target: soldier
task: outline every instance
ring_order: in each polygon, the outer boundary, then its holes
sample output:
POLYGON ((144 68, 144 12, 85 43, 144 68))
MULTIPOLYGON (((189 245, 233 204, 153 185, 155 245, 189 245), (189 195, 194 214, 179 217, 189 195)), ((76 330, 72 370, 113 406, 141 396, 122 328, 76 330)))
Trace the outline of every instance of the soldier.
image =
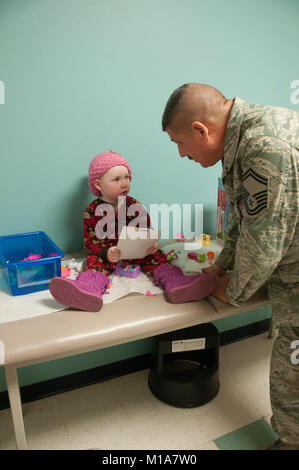
POLYGON ((278 336, 273 347, 270 371, 270 396, 273 416, 271 423, 279 438, 271 449, 299 449, 299 365, 291 361, 292 345, 299 337, 299 113, 291 110, 261 105, 250 104, 237 97, 229 101, 215 88, 201 84, 186 84, 174 91, 167 102, 162 121, 162 128, 177 145, 180 156, 189 158, 205 167, 212 166, 222 160, 222 179, 233 213, 234 223, 224 247, 214 265, 202 271, 215 275, 217 286, 212 295, 237 307, 248 299, 262 286, 266 284, 272 308, 272 318, 278 329, 278 336), (231 276, 226 271, 232 271, 231 276))

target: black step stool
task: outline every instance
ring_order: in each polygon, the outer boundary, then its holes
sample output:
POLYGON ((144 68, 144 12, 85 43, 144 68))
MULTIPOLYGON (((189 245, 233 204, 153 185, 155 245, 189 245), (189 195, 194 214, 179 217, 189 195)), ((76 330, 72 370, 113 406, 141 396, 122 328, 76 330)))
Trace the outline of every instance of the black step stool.
POLYGON ((210 323, 206 323, 160 335, 155 337, 153 345, 151 366, 148 381, 149 387, 153 394, 162 401, 173 406, 186 408, 199 406, 208 402, 214 398, 218 391, 220 386, 218 369, 219 361, 219 334, 217 328, 210 323))

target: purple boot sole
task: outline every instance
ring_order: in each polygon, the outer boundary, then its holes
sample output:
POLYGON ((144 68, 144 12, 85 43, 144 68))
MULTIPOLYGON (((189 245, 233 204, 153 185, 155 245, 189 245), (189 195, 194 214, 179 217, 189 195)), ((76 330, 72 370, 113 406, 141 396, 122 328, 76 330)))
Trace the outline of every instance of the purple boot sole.
POLYGON ((211 276, 202 274, 202 276, 190 276, 190 281, 187 280, 188 276, 185 277, 183 285, 178 286, 167 289, 166 293, 168 298, 171 303, 183 303, 191 301, 200 300, 208 296, 215 288, 215 284, 214 280, 211 276))
POLYGON ((54 278, 50 284, 50 291, 53 297, 60 303, 68 307, 74 308, 91 312, 97 312, 101 310, 103 303, 101 296, 90 293, 79 288, 75 281, 70 280, 61 278, 54 278))

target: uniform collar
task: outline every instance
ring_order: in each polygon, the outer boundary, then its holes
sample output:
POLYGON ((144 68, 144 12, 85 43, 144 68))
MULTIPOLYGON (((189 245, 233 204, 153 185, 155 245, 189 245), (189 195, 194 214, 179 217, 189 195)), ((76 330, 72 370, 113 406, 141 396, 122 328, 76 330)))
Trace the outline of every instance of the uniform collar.
POLYGON ((237 149, 238 144, 241 125, 243 120, 244 110, 245 101, 238 97, 234 98, 234 103, 231 109, 230 116, 227 125, 224 150, 224 155, 222 161, 222 165, 223 169, 222 174, 222 179, 228 173, 233 163, 234 159, 237 149))

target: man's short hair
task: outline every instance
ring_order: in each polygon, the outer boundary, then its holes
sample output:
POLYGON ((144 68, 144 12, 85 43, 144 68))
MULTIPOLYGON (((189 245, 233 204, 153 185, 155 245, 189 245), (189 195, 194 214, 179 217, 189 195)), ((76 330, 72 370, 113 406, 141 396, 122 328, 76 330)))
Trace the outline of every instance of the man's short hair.
POLYGON ((169 98, 164 111, 162 119, 162 130, 165 131, 170 126, 172 122, 178 106, 189 85, 190 84, 185 84, 174 90, 174 91, 169 98))
POLYGON ((209 85, 198 83, 189 83, 183 85, 175 90, 170 97, 166 105, 162 120, 162 128, 164 132, 169 128, 176 131, 185 132, 190 131, 190 124, 195 120, 208 123, 213 123, 222 122, 226 114, 226 108, 227 100, 219 90, 209 85))

